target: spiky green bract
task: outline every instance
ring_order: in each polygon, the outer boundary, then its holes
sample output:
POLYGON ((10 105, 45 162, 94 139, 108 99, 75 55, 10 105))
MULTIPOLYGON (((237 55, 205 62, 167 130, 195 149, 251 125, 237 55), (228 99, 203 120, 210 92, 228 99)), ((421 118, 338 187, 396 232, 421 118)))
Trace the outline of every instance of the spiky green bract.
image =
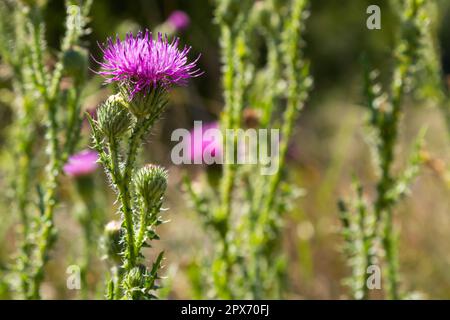
POLYGON ((131 113, 137 118, 156 117, 163 111, 168 99, 167 95, 167 91, 164 87, 151 88, 141 91, 133 95, 132 100, 129 96, 128 90, 126 90, 123 85, 120 89, 121 93, 128 101, 128 107, 131 113))

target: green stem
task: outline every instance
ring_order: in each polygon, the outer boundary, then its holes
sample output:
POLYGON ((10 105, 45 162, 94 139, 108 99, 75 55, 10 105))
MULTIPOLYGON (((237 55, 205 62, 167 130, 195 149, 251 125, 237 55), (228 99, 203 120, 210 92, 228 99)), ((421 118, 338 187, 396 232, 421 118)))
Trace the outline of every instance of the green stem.
POLYGON ((140 223, 138 233, 136 239, 135 251, 135 255, 138 256, 142 246, 143 240, 144 242, 145 233, 147 229, 147 220, 148 212, 147 207, 146 205, 142 203, 141 205, 140 216, 140 223))
POLYGON ((83 231, 84 250, 81 263, 81 275, 82 289, 81 295, 82 299, 88 299, 90 291, 88 280, 87 278, 93 255, 95 246, 94 231, 94 225, 97 220, 97 207, 95 203, 95 199, 93 179, 90 175, 86 177, 78 177, 76 182, 79 194, 83 202, 84 206, 83 212, 79 215, 79 223, 81 224, 83 231))
POLYGON ((41 232, 39 233, 37 253, 35 263, 36 269, 31 276, 31 282, 29 296, 30 299, 39 299, 40 297, 39 291, 41 283, 43 279, 43 273, 47 258, 48 252, 53 241, 54 223, 53 218, 56 201, 56 192, 58 185, 58 178, 60 170, 60 165, 58 157, 59 151, 57 136, 57 128, 55 104, 51 101, 48 101, 47 107, 49 120, 48 139, 50 145, 49 154, 49 163, 47 167, 47 171, 49 175, 49 179, 47 183, 45 196, 44 197, 44 211, 41 220, 41 232))
MULTIPOLYGON (((218 283, 225 283, 228 285, 231 272, 231 267, 229 249, 227 237, 229 230, 229 218, 231 213, 232 195, 237 169, 236 165, 232 163, 235 154, 230 154, 229 150, 225 149, 225 162, 223 165, 223 175, 220 187, 220 205, 214 218, 216 228, 222 243, 222 253, 215 259, 222 259, 225 264, 225 273, 217 276, 224 278, 218 283), (233 157, 232 159, 227 158, 230 156, 233 157)), ((222 38, 223 62, 223 79, 225 108, 222 115, 221 126, 223 132, 237 126, 236 121, 239 116, 234 110, 234 100, 237 96, 234 92, 236 73, 233 57, 233 36, 230 28, 224 25, 221 29, 222 38)), ((223 298, 230 298, 231 293, 228 287, 219 286, 218 291, 224 294, 223 298)), ((233 145, 236 146, 235 140, 233 145)))
POLYGON ((25 116, 21 123, 21 127, 29 131, 28 133, 19 135, 19 144, 20 148, 19 153, 19 171, 17 172, 18 180, 17 193, 18 209, 20 214, 21 224, 21 232, 22 242, 20 246, 20 255, 18 259, 18 268, 20 276, 20 286, 23 296, 26 296, 29 289, 26 272, 27 273, 29 266, 29 257, 31 250, 31 245, 28 240, 29 230, 28 203, 29 205, 28 192, 30 184, 31 166, 31 149, 34 139, 34 135, 31 133, 29 121, 30 116, 25 116))
POLYGON ((92 232, 89 221, 83 224, 84 242, 84 249, 83 258, 81 264, 81 296, 83 300, 87 300, 89 297, 89 291, 88 274, 91 263, 92 249, 92 232))
MULTIPOLYGON (((112 172, 114 173, 117 184, 118 197, 121 204, 121 210, 124 217, 125 226, 126 230, 127 248, 127 254, 126 258, 127 260, 124 267, 128 271, 134 267, 136 263, 136 258, 134 246, 134 238, 133 215, 131 205, 129 190, 129 186, 125 180, 125 173, 123 177, 120 172, 119 161, 118 156, 119 152, 118 143, 115 138, 111 138, 109 142, 111 161, 112 172)), ((127 169, 125 167, 125 172, 127 169)))
MULTIPOLYGON (((145 124, 146 119, 138 119, 134 125, 130 138, 129 143, 129 148, 128 150, 126 164, 125 164, 123 177, 124 183, 127 187, 130 184, 132 172, 136 161, 138 150, 142 142, 143 136, 145 134, 147 127, 145 124)), ((154 120, 147 120, 150 121, 154 120)))
POLYGON ((399 299, 398 286, 398 266, 397 255, 393 230, 392 211, 387 209, 386 214, 386 220, 384 229, 383 240, 383 246, 386 256, 387 264, 388 292, 388 298, 394 300, 399 299))

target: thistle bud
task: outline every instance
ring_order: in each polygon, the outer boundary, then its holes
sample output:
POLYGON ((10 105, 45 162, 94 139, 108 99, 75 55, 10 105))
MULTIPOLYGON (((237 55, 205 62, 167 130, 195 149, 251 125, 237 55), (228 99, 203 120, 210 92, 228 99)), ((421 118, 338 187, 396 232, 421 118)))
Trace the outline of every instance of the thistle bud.
POLYGON ((129 128, 131 121, 129 113, 125 106, 126 106, 125 102, 120 94, 116 94, 109 97, 105 103, 100 106, 97 112, 97 122, 101 131, 105 136, 110 137, 118 137, 124 134, 129 128))
POLYGON ((124 246, 121 240, 122 236, 121 227, 121 222, 114 220, 108 223, 105 227, 104 234, 104 238, 105 250, 108 258, 117 264, 121 264, 121 255, 120 255, 124 248, 124 246))
POLYGON ((161 167, 153 165, 147 165, 141 169, 137 172, 134 179, 135 187, 136 191, 141 198, 148 204, 152 204, 159 203, 165 192, 167 187, 167 179, 168 175, 166 170, 161 167))
POLYGON ((64 70, 65 74, 73 78, 76 82, 80 83, 84 82, 87 76, 88 60, 88 55, 87 50, 79 46, 75 46, 64 52, 63 59, 64 70))
POLYGON ((143 288, 145 285, 145 280, 146 270, 145 266, 141 265, 138 266, 133 268, 126 274, 124 281, 124 285, 126 289, 132 290, 136 288, 143 288))
POLYGON ((146 289, 147 283, 147 271, 144 265, 139 265, 139 266, 132 268, 124 277, 122 285, 124 290, 125 298, 132 300, 136 300, 145 299, 147 295, 146 289))
MULTIPOLYGON (((132 114, 137 118, 142 118, 151 117, 158 118, 163 111, 166 105, 168 100, 167 95, 167 91, 161 87, 156 88, 152 88, 135 93, 132 97, 128 99, 129 101, 127 106, 132 114)), ((121 91, 123 96, 128 96, 128 90, 122 88, 121 91)))

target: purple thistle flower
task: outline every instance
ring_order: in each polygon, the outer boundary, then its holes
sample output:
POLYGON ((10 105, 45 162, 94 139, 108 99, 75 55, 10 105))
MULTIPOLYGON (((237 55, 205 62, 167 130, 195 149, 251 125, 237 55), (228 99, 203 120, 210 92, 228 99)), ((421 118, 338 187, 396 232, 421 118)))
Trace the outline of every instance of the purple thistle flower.
POLYGON ((182 31, 188 28, 190 24, 190 18, 185 12, 180 10, 176 10, 171 13, 167 20, 168 24, 178 31, 182 31))
POLYGON ((97 169, 98 165, 97 161, 98 159, 98 153, 94 151, 89 150, 85 150, 80 152, 69 157, 68 162, 64 166, 64 171, 67 175, 75 177, 83 176, 88 175, 92 173, 97 169))
POLYGON ((162 88, 166 89, 173 85, 185 85, 189 78, 198 76, 202 73, 196 68, 196 64, 200 56, 194 61, 189 63, 187 56, 192 48, 185 46, 182 51, 178 49, 179 41, 178 37, 169 42, 167 36, 163 38, 162 34, 158 34, 157 40, 154 40, 150 32, 146 29, 145 33, 140 32, 134 37, 132 33, 127 34, 126 38, 123 42, 117 37, 114 43, 113 38, 108 38, 106 46, 100 46, 103 53, 103 62, 98 62, 101 68, 98 73, 106 78, 107 83, 117 82, 125 87, 128 91, 130 100, 138 93, 143 92, 145 94, 153 88, 162 88))

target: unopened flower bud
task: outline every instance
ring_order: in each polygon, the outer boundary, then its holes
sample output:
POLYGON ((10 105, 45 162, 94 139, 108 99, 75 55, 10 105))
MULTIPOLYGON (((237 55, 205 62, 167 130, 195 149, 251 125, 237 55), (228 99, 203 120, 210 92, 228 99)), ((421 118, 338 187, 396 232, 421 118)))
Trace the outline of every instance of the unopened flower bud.
POLYGON ((167 186, 167 179, 168 175, 166 170, 161 167, 153 165, 147 165, 138 171, 135 176, 134 181, 136 190, 139 196, 148 204, 154 204, 159 202, 163 196, 166 190, 167 186))
POLYGON ((75 46, 64 52, 63 59, 64 70, 65 74, 73 78, 76 82, 80 83, 84 82, 87 76, 88 60, 88 55, 87 50, 79 46, 75 46))
POLYGON ((121 241, 121 222, 114 220, 108 223, 105 227, 104 234, 104 240, 107 257, 117 264, 121 264, 121 257, 120 255, 124 248, 123 244, 121 241))
POLYGON ((142 289, 145 288, 146 282, 146 277, 147 271, 144 265, 140 265, 133 268, 126 274, 124 278, 123 285, 125 290, 128 294, 128 296, 133 297, 133 296, 137 298, 142 294, 142 289))
POLYGON ((117 94, 109 97, 105 103, 100 106, 97 112, 97 122, 101 131, 105 136, 110 137, 118 137, 124 134, 129 128, 131 121, 130 116, 125 103, 121 95, 117 94))

